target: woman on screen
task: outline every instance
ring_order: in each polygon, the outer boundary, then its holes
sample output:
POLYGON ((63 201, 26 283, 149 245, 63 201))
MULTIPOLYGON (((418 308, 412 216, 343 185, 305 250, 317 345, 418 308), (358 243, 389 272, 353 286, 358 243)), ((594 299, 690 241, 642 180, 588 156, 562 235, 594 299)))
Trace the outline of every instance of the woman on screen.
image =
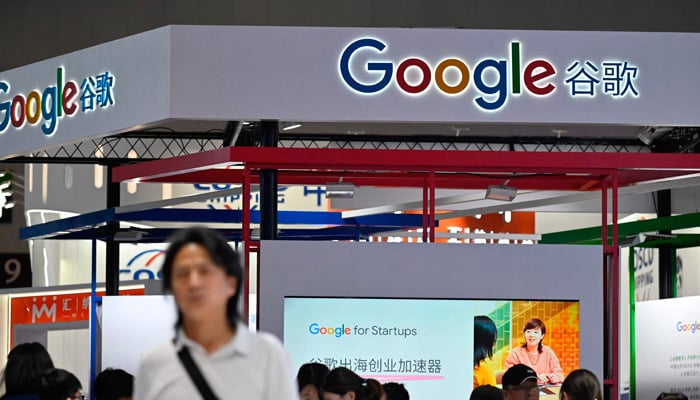
POLYGON ((493 358, 493 348, 496 342, 497 336, 497 329, 495 324, 488 316, 474 316, 474 350, 473 355, 474 359, 473 380, 473 388, 484 385, 496 386, 496 377, 493 369, 489 361, 493 358))
POLYGON ((564 380, 563 371, 556 355, 552 349, 542 343, 546 333, 546 328, 544 323, 540 319, 534 318, 527 321, 523 330, 525 341, 522 346, 512 349, 505 362, 507 368, 519 363, 527 365, 534 369, 538 375, 538 384, 560 384, 564 380))

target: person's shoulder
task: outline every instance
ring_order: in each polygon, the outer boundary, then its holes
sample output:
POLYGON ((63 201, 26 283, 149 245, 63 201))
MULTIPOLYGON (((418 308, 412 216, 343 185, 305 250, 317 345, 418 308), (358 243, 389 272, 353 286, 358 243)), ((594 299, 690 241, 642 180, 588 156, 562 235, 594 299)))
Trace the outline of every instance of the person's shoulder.
POLYGON ((258 331, 256 332, 251 332, 252 336, 252 341, 258 346, 270 348, 279 349, 283 348, 282 342, 280 341, 278 337, 272 334, 267 332, 258 331))
POLYGON ((0 397, 0 400, 38 400, 40 399, 39 395, 35 394, 21 394, 9 395, 5 394, 5 395, 0 397))
POLYGON ((172 341, 165 341, 152 348, 143 353, 141 361, 141 369, 154 367, 166 363, 170 363, 176 356, 172 341))
POLYGON ((543 344, 542 347, 544 352, 546 352, 553 355, 555 354, 554 350, 549 346, 543 344))

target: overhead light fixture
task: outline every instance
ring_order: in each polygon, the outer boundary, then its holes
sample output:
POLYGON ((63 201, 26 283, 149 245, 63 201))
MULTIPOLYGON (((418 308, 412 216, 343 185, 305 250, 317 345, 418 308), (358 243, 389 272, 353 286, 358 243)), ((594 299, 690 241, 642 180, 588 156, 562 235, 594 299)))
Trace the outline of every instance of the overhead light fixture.
POLYGON ((302 124, 297 122, 284 122, 282 125, 282 129, 283 131, 287 131, 291 130, 296 129, 302 126, 302 124))
POLYGON ((141 240, 144 236, 144 232, 136 230, 123 230, 115 233, 113 240, 116 242, 137 242, 141 240))
POLYGON ((631 247, 636 246, 646 241, 646 235, 642 233, 637 234, 625 237, 621 240, 619 242, 619 246, 622 247, 631 247))
POLYGON ((666 134, 674 129, 673 127, 662 127, 647 126, 643 127, 640 127, 638 131, 637 138, 641 141, 646 145, 649 146, 657 139, 666 134))
POLYGON ((353 183, 346 182, 342 182, 342 179, 337 182, 331 182, 326 184, 326 198, 352 198, 354 195, 354 191, 355 187, 353 183))
POLYGON ((492 185, 488 186, 485 197, 487 199, 505 201, 513 201, 517 194, 517 188, 507 186, 508 180, 501 186, 496 185, 492 185))

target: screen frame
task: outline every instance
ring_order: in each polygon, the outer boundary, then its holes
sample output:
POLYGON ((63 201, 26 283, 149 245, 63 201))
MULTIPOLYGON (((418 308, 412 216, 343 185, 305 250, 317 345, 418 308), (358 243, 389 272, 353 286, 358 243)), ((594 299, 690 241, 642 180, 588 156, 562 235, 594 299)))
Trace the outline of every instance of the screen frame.
POLYGON ((454 299, 579 301, 580 347, 580 368, 589 369, 602 379, 603 373, 603 254, 601 246, 466 244, 337 242, 261 241, 260 251, 258 324, 261 330, 270 332, 283 339, 284 297, 322 297, 440 299, 454 299))

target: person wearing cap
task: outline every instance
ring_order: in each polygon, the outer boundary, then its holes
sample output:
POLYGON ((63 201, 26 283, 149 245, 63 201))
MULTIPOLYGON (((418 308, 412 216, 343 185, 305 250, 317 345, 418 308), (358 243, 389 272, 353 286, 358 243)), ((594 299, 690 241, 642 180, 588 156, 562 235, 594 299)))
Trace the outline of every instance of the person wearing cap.
POLYGON ((502 384, 505 400, 535 400, 539 399, 539 393, 537 381, 538 380, 537 373, 530 367, 524 364, 515 364, 506 371, 502 378, 502 384))

